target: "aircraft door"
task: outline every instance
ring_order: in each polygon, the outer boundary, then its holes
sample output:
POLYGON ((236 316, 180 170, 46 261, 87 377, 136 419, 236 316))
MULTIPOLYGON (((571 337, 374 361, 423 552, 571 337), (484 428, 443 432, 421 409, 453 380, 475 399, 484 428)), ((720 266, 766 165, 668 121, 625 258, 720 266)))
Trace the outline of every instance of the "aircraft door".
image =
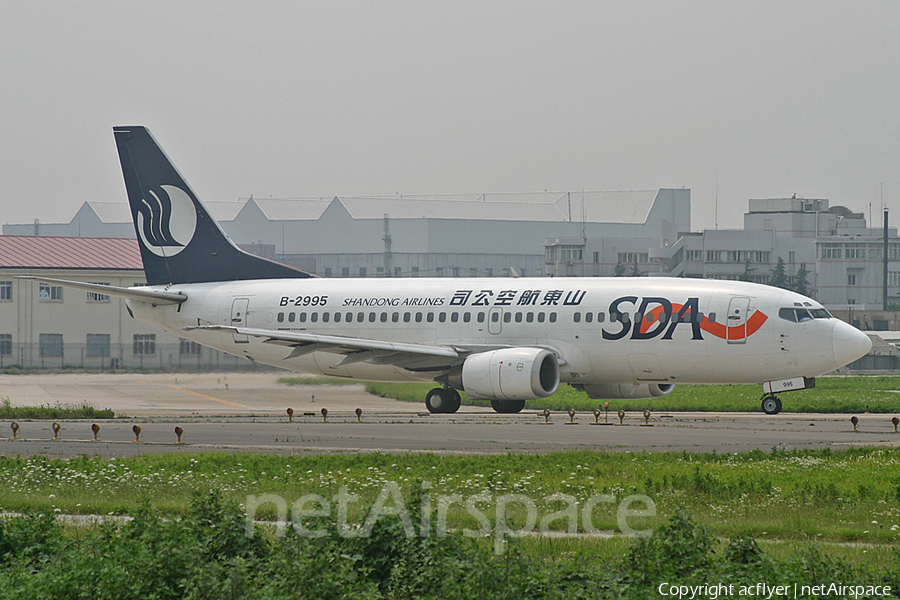
POLYGON ((750 298, 744 297, 732 297, 728 306, 726 318, 726 339, 729 344, 742 344, 746 343, 747 337, 747 322, 749 310, 750 298))
MULTIPOLYGON (((230 326, 242 328, 247 326, 247 316, 249 304, 249 298, 235 298, 232 304, 231 319, 230 326)), ((233 338, 235 343, 249 343, 249 338, 245 335, 241 335, 234 333, 233 338)))
POLYGON ((493 335, 497 335, 501 333, 502 327, 503 310, 500 308, 492 308, 488 314, 488 332, 493 335))

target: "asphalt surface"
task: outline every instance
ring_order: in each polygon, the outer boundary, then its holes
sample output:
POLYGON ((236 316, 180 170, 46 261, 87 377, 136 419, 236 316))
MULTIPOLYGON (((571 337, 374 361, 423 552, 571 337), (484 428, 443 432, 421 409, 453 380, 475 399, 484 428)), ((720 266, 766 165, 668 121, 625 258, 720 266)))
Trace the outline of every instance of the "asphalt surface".
POLYGON ((598 450, 628 452, 674 451, 719 452, 805 448, 892 447, 900 445, 900 434, 894 433, 890 415, 860 415, 856 433, 848 415, 735 413, 652 413, 647 427, 640 412, 627 414, 622 425, 611 411, 608 426, 596 425, 593 414, 578 413, 572 425, 565 413, 552 413, 549 425, 538 411, 527 409, 518 415, 500 415, 486 408, 466 408, 453 415, 429 415, 423 405, 372 397, 360 385, 286 387, 277 383, 278 374, 264 374, 58 375, 0 375, 0 398, 8 398, 13 405, 78 405, 87 402, 98 408, 111 408, 127 418, 94 421, 100 426, 98 441, 92 441, 91 421, 61 421, 60 440, 53 440, 52 422, 19 420, 18 440, 12 440, 9 421, 0 423, 0 455, 26 455, 75 456, 82 455, 127 456, 172 452, 242 452, 291 453, 352 452, 529 453, 574 450, 598 450), (182 444, 176 444, 175 426, 183 428, 182 444), (140 426, 140 442, 135 442, 134 425, 140 426), (295 411, 291 422, 285 412, 288 407, 295 411), (327 422, 321 414, 322 407, 328 410, 327 422), (362 409, 360 423, 353 411, 362 409))

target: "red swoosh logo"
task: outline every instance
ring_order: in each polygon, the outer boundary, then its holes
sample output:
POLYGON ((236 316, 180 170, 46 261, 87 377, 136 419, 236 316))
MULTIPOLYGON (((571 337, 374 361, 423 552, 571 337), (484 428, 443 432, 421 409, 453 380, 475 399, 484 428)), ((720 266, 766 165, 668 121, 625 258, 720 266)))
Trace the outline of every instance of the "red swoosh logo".
MULTIPOLYGON (((741 325, 729 327, 717 322, 711 322, 705 315, 700 324, 700 329, 709 333, 721 339, 727 339, 734 340, 748 338, 761 328, 768 319, 766 314, 757 310, 750 316, 745 325, 741 325)), ((663 306, 659 306, 648 312, 654 316, 653 323, 648 323, 646 319, 642 320, 640 328, 640 333, 646 333, 654 323, 658 321, 663 312, 663 306)), ((682 309, 683 305, 672 303, 672 315, 676 314, 682 309)), ((690 310, 685 315, 690 315, 690 310)))

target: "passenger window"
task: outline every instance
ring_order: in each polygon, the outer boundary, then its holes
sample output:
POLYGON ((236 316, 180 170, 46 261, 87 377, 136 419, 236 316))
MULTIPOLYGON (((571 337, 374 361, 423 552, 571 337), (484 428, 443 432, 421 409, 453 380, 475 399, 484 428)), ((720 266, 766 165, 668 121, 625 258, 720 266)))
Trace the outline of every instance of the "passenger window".
POLYGON ((526 314, 526 322, 531 323, 534 321, 534 313, 529 312, 529 313, 526 314))
POLYGON ((455 313, 450 313, 450 318, 451 322, 455 323, 459 321, 459 313, 453 312, 455 313))
POLYGON ((471 315, 469 312, 465 312, 464 314, 463 312, 463 321, 467 323, 471 321, 471 315))
POLYGON ((407 312, 405 312, 403 317, 403 321, 406 323, 410 322, 411 318, 411 313, 407 312))
POLYGON ((357 322, 361 323, 365 321, 365 313, 361 312, 357 314, 357 322))
POLYGON ((351 312, 347 312, 345 315, 345 322, 353 322, 353 313, 351 312))
POLYGON ((284 322, 284 313, 281 312, 277 314, 277 322, 281 323, 284 322))
POLYGON ((322 321, 327 323, 330 319, 330 313, 326 312, 325 311, 322 315, 322 321))
POLYGON ((305 312, 301 312, 300 314, 299 312, 299 322, 303 323, 307 321, 307 315, 305 312))
POLYGON ((516 313, 515 316, 515 322, 517 323, 521 323, 523 320, 523 313, 516 313))
POLYGON ((702 323, 704 320, 704 313, 700 312, 698 312, 697 317, 697 321, 698 323, 702 323))
POLYGON ((317 322, 318 320, 318 313, 312 313, 310 316, 311 323, 312 322, 317 322))
POLYGON ((386 312, 382 312, 380 316, 380 321, 383 323, 387 322, 388 318, 388 316, 386 312))
POLYGON ((434 313, 428 312, 426 318, 427 322, 431 323, 434 322, 434 313))
POLYGON ((288 313, 287 318, 288 322, 294 322, 296 317, 295 313, 291 312, 293 313, 288 313))
POLYGON ((597 321, 598 323, 602 323, 605 322, 605 313, 601 312, 597 314, 597 321))
POLYGON ((423 318, 423 313, 419 312, 415 314, 415 322, 420 323, 422 322, 423 318))
POLYGON ((446 313, 442 312, 440 313, 439 314, 439 322, 443 323, 446 322, 446 313))
POLYGON ((491 314, 491 321, 495 323, 499 322, 499 312, 495 312, 491 314))
POLYGON ((511 322, 512 313, 509 312, 505 312, 503 316, 503 320, 506 324, 507 323, 511 322))
POLYGON ((399 313, 395 312, 393 312, 391 318, 392 322, 396 323, 399 322, 400 317, 399 313))
POLYGON ((334 322, 337 323, 341 322, 342 317, 341 313, 337 312, 336 312, 334 316, 334 322))
POLYGON ((557 320, 557 313, 553 312, 551 312, 549 316, 549 320, 551 323, 555 323, 557 320))
POLYGON ((579 323, 581 320, 581 313, 579 312, 575 312, 573 315, 573 320, 575 323, 579 323))
POLYGON ((372 312, 370 312, 368 316, 368 320, 370 323, 374 323, 377 319, 377 317, 376 313, 372 312))
POLYGON ((485 321, 485 313, 483 312, 479 312, 477 315, 477 322, 480 323, 484 323, 485 321))
POLYGON ((585 322, 590 323, 592 322, 593 318, 593 313, 588 312, 588 313, 585 314, 585 322))
POLYGON ((543 323, 545 320, 545 313, 542 312, 537 314, 537 320, 539 323, 543 323))
POLYGON ((653 323, 655 314, 651 313, 648 313, 646 316, 646 322, 649 323, 653 323))
POLYGON ((713 323, 717 322, 716 321, 716 313, 712 312, 708 314, 708 320, 713 323))

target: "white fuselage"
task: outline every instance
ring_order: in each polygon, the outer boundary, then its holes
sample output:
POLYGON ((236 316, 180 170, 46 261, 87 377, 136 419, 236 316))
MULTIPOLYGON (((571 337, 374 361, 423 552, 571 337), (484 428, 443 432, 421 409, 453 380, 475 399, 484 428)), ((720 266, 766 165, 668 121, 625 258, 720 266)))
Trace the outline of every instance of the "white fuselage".
POLYGON ((152 305, 140 302, 128 302, 137 319, 199 343, 262 363, 287 369, 350 378, 388 381, 433 380, 436 372, 361 362, 336 367, 342 355, 317 351, 286 359, 290 348, 265 342, 262 338, 221 331, 183 328, 214 325, 301 332, 462 348, 540 347, 552 349, 560 359, 560 379, 567 383, 665 382, 670 383, 750 383, 827 373, 855 359, 869 339, 854 328, 826 314, 819 303, 791 291, 743 282, 662 278, 610 278, 408 279, 287 279, 172 285, 164 289, 188 295, 182 305, 152 305), (780 309, 816 310, 820 316, 798 323, 779 316, 780 309))

